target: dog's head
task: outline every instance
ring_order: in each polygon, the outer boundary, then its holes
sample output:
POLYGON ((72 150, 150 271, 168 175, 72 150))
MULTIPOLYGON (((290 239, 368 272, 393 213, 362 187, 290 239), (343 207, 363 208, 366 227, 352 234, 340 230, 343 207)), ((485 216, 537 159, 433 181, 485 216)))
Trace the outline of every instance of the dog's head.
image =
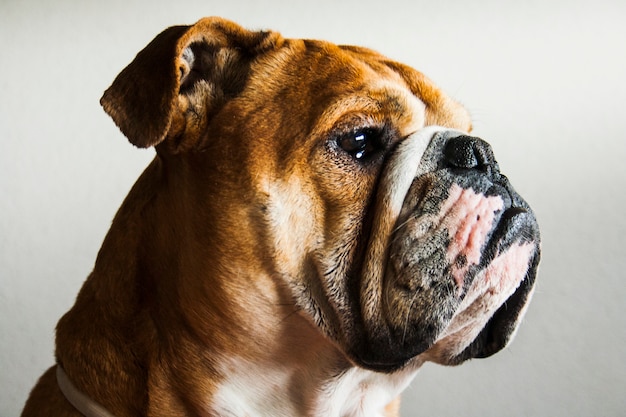
MULTIPOLYGON (((299 310, 355 364, 374 370, 394 371, 417 357, 453 365, 468 358, 489 356, 504 347, 515 331, 532 291, 539 257, 539 232, 533 213, 501 173, 488 143, 469 135, 471 123, 467 112, 421 73, 367 49, 336 45, 320 41, 285 39, 275 32, 251 32, 223 19, 208 18, 192 26, 173 27, 163 32, 120 74, 102 98, 102 104, 131 142, 140 147, 156 146, 159 157, 168 161, 170 180, 195 195, 205 193, 201 200, 216 217, 208 244, 223 258, 246 259, 247 276, 263 276, 287 290, 299 310)), ((229 267, 222 259, 222 271, 229 267)))

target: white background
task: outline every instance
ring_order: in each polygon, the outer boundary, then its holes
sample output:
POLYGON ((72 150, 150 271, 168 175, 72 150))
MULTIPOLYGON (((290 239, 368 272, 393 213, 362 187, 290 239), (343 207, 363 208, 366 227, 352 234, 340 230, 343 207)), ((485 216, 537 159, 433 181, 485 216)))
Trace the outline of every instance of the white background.
POLYGON ((476 360, 454 369, 427 364, 403 398, 403 416, 626 416, 626 248, 626 1, 473 1, 315 0, 95 1, 1 0, 0 9, 0 367, 0 416, 16 416, 40 373, 53 363, 53 331, 56 321, 68 309, 91 266, 114 213, 135 179, 153 156, 153 150, 134 150, 98 105, 100 95, 119 71, 159 32, 169 25, 192 23, 204 15, 222 15, 251 28, 280 30, 286 37, 307 37, 368 46, 420 69, 469 108, 475 119, 475 134, 491 142, 502 169, 535 210, 543 232, 543 257, 536 295, 513 346, 487 360, 476 360))

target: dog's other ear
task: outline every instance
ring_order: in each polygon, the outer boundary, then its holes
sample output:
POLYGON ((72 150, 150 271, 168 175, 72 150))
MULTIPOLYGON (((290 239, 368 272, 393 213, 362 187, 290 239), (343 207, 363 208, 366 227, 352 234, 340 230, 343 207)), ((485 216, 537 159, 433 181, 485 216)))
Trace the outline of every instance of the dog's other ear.
POLYGON ((241 91, 245 84, 250 63, 258 54, 278 46, 283 40, 276 32, 261 32, 249 31, 232 22, 219 18, 204 18, 192 26, 177 26, 166 29, 141 51, 135 58, 116 78, 111 86, 105 92, 100 101, 104 109, 113 119, 120 129, 134 145, 144 148, 157 145, 165 139, 173 139, 171 149, 188 148, 197 139, 208 120, 227 100, 241 91))

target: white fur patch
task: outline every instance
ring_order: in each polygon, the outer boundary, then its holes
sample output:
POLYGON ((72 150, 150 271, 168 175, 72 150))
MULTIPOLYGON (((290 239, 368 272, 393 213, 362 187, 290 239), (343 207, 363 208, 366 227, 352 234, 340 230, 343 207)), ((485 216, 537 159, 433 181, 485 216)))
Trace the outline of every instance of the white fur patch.
POLYGON ((315 410, 312 415, 318 417, 383 417, 384 407, 400 394, 414 377, 416 372, 415 366, 392 374, 383 374, 356 368, 352 368, 341 375, 329 381, 323 390, 318 402, 319 406, 315 410))
POLYGON ((290 395, 290 370, 282 368, 276 364, 265 366, 239 359, 229 360, 227 377, 220 385, 218 391, 210 401, 209 408, 212 414, 222 417, 228 417, 295 416, 300 414, 290 395))
POLYGON ((310 417, 382 417, 385 407, 403 391, 415 375, 418 366, 412 366, 392 374, 382 374, 354 367, 333 376, 330 370, 320 374, 308 373, 296 367, 282 366, 278 363, 267 364, 264 366, 240 358, 229 360, 229 376, 221 383, 215 395, 210 399, 209 412, 215 415, 233 417, 291 417, 295 416, 310 417))

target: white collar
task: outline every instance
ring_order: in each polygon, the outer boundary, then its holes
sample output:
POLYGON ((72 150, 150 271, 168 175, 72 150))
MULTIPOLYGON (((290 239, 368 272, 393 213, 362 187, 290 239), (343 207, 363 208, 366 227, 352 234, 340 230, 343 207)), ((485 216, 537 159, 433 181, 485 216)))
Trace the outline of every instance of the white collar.
POLYGON ((76 409, 86 417, 116 417, 108 411, 102 406, 78 390, 70 380, 60 365, 57 365, 56 370, 56 375, 58 386, 65 397, 76 409))

